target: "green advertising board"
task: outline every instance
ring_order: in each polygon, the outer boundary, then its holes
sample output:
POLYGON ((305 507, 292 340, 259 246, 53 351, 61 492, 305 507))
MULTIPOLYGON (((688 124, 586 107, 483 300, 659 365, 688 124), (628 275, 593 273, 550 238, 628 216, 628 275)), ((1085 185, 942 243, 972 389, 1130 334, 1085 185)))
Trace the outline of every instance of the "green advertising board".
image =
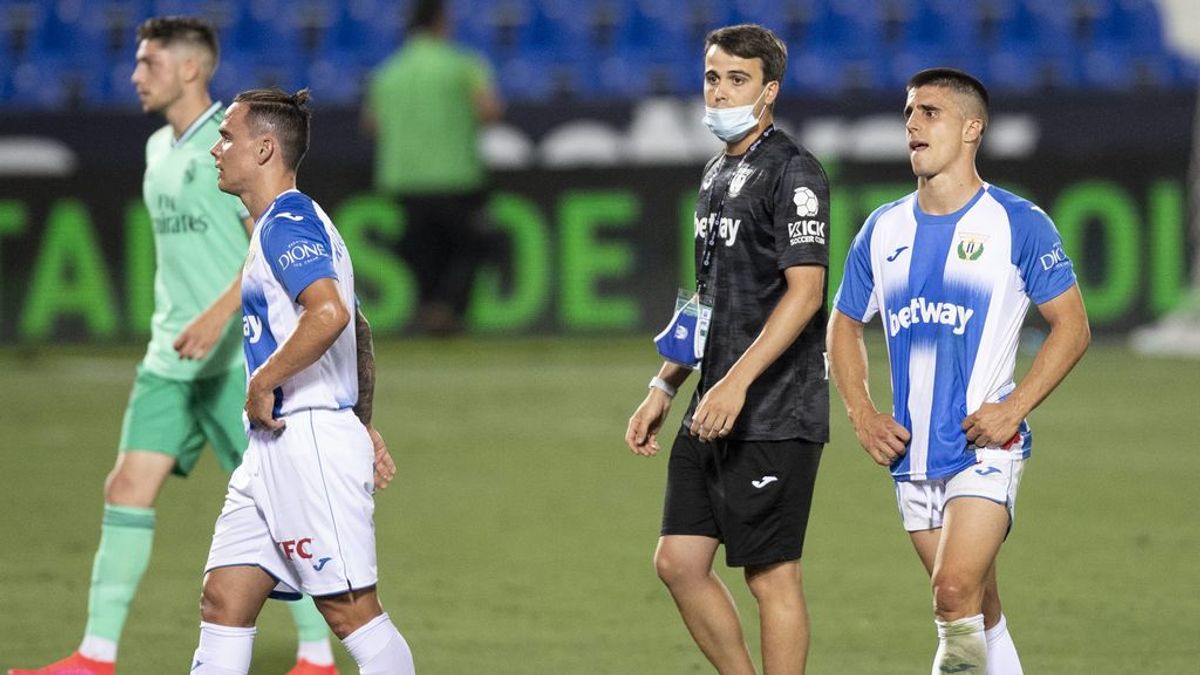
MULTIPOLYGON (((468 317, 469 329, 481 333, 616 333, 654 330, 669 308, 676 287, 692 285, 693 202, 698 168, 638 168, 561 172, 516 172, 499 176, 487 209, 502 247, 476 274, 468 317)), ((146 335, 153 306, 154 250, 146 212, 137 196, 137 187, 86 176, 69 180, 21 181, 0 192, 1 339, 9 342, 128 339, 146 335)), ((1189 255, 1184 182, 1168 168, 1140 174, 1137 182, 1103 167, 1022 163, 997 167, 996 183, 1033 199, 1051 215, 1073 260, 1095 330, 1121 331, 1162 313, 1177 303, 1188 278, 1189 255)), ((415 318, 416 279, 399 251, 407 226, 402 204, 358 189, 348 180, 346 185, 324 183, 318 198, 341 231, 354 260, 361 299, 379 333, 403 333, 415 318)), ((903 167, 832 165, 830 292, 836 290, 848 244, 870 211, 913 190, 903 167)))

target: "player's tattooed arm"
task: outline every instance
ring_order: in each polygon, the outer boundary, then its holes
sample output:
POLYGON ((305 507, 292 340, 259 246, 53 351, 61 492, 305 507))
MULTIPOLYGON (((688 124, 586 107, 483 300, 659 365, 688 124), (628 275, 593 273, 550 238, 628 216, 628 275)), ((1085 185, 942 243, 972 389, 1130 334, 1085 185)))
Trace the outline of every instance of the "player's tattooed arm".
POLYGON ((357 366, 358 376, 358 400, 353 410, 356 415, 365 426, 370 427, 372 421, 376 371, 372 334, 370 326, 360 307, 356 309, 357 366))
POLYGON ((358 401, 352 410, 367 429, 374 447, 374 485, 376 490, 383 490, 395 477, 397 469, 384 440, 378 431, 372 426, 373 404, 376 375, 376 369, 372 335, 370 325, 360 307, 356 307, 355 317, 357 349, 358 381, 359 386, 358 401))

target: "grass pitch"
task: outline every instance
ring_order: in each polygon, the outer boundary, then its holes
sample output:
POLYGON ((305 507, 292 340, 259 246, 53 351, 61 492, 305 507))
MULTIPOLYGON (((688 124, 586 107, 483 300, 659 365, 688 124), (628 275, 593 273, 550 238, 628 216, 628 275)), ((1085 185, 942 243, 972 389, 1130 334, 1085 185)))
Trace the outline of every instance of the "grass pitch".
MULTIPOLYGON (((406 342, 380 345, 377 420, 401 467, 397 483, 376 499, 382 596, 386 607, 411 644, 421 673, 673 674, 711 671, 691 642, 650 562, 658 526, 667 457, 636 459, 622 446, 623 427, 658 364, 650 340, 406 342)), ((1200 447, 1190 430, 1197 418, 1200 362, 1139 360, 1117 346, 1096 345, 1059 390, 1031 417, 1036 447, 1021 490, 1016 527, 1001 555, 1001 592, 1026 672, 1056 675, 1192 671, 1200 657, 1199 520, 1195 509, 1200 447)), ((4 509, 0 563, 0 668, 37 666, 70 653, 82 636, 92 555, 98 540, 103 477, 110 470, 138 349, 72 347, 0 352, 3 435, 0 470, 4 509)), ((813 625, 810 673, 871 674, 927 672, 935 644, 926 578, 898 522, 889 478, 858 447, 834 396, 833 441, 824 452, 803 567, 813 625)), ((189 480, 170 480, 160 499, 154 556, 124 633, 118 672, 128 675, 184 672, 197 641, 199 579, 227 478, 207 454, 189 480)), ((259 623, 253 672, 283 674, 293 662, 294 632, 285 608, 270 602, 259 623)), ((755 608, 737 572, 720 568, 741 609, 752 651, 758 650, 755 608)), ((887 392, 882 354, 875 350, 873 391, 887 392)), ((340 646, 334 647, 344 673, 355 669, 340 646)), ((671 414, 672 431, 686 406, 684 393, 671 414)))

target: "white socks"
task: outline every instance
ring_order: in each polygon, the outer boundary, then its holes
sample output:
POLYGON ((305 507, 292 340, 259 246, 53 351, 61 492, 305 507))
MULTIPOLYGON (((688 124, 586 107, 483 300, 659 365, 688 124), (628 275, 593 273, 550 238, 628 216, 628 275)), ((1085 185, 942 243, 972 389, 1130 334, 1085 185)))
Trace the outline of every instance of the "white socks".
MULTIPOLYGON (((358 665, 361 675, 415 675, 412 655, 405 641, 385 612, 344 638, 343 643, 358 665)), ((190 673, 194 675, 246 675, 249 670, 256 629, 224 626, 202 622, 199 645, 194 655, 190 673)))
POLYGON ((116 659, 118 644, 114 641, 91 635, 85 635, 78 650, 81 655, 87 658, 98 661, 113 663, 116 659))
POLYGON ((1006 617, 1002 613, 996 625, 984 632, 987 645, 987 675, 1023 675, 1021 664, 1013 641, 1007 629, 1006 617))
POLYGON ((954 673, 964 675, 986 675, 988 671, 988 654, 983 615, 979 614, 974 616, 947 622, 935 620, 938 629, 939 643, 932 669, 932 675, 941 675, 947 673, 954 673))
POLYGON ((331 649, 331 645, 329 639, 323 639, 316 641, 302 641, 298 643, 297 654, 297 659, 303 659, 315 665, 325 666, 334 664, 334 658, 331 649))
POLYGON ((199 645, 194 655, 190 672, 193 675, 246 675, 249 670, 256 628, 251 627, 247 628, 223 626, 202 621, 199 645))
POLYGON ((357 629, 341 641, 356 662, 362 675, 415 675, 415 670, 409 646, 390 620, 386 612, 357 629))

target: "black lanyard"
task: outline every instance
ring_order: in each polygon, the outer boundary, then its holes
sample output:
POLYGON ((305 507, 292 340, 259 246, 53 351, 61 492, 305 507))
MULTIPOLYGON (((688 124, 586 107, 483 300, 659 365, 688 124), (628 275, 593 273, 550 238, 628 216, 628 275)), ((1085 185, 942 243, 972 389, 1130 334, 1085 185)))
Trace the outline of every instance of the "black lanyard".
MULTIPOLYGON (((706 235, 702 251, 700 264, 697 270, 697 291, 703 303, 706 294, 708 277, 713 263, 720 223, 725 207, 729 191, 733 181, 744 167, 752 153, 774 132, 773 124, 768 126, 747 150, 734 170, 724 192, 722 193, 715 212, 710 208, 706 235)), ((724 154, 714 174, 714 184, 723 166, 725 159, 724 154)), ((711 207, 711 195, 708 203, 711 207)))

